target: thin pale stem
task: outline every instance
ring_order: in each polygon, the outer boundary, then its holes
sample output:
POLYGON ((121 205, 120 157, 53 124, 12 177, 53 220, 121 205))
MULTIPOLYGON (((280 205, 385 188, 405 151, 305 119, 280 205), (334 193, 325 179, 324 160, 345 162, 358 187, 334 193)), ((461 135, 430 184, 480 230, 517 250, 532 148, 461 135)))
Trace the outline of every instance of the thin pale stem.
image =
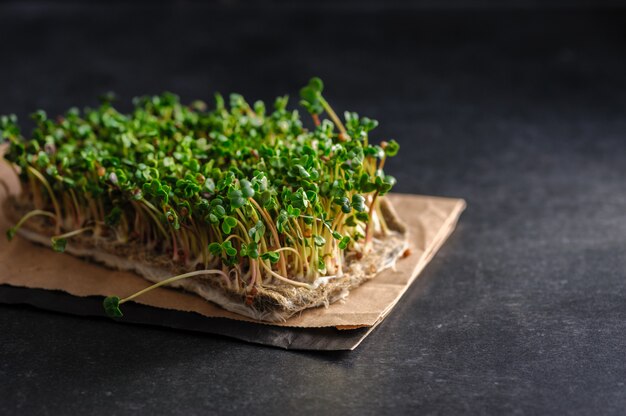
POLYGON ((61 211, 57 200, 46 178, 38 171, 31 166, 28 166, 28 171, 40 181, 46 189, 49 194, 51 200, 57 217, 56 232, 59 233, 61 225, 61 211))
POLYGON ((52 240, 57 240, 65 238, 69 238, 83 233, 89 231, 93 231, 95 227, 86 227, 76 230, 62 234, 51 237, 52 240))
POLYGON ((246 241, 238 235, 236 234, 230 234, 224 241, 224 242, 228 241, 232 239, 237 239, 241 241, 242 243, 246 243, 246 241))
POLYGON ((315 289, 314 285, 309 284, 307 283, 295 281, 280 275, 275 272, 269 267, 266 265, 264 261, 260 261, 260 263, 265 270, 271 275, 277 279, 295 286, 301 287, 305 287, 311 289, 315 289))
MULTIPOLYGON (((272 220, 266 210, 262 207, 252 198, 250 198, 249 201, 253 204, 264 219, 272 235, 272 238, 274 242, 274 248, 276 252, 281 247, 279 238, 277 230, 272 220)), ((284 256, 281 255, 278 266, 281 273, 287 274, 286 262, 284 256)))
POLYGON ((213 274, 217 274, 223 277, 228 280, 228 275, 221 270, 213 269, 203 270, 194 271, 171 277, 146 288, 130 296, 120 300, 119 304, 122 304, 126 302, 136 298, 152 290, 162 286, 167 285, 186 278, 202 275, 213 274))
POLYGON ((303 260, 303 259, 300 252, 297 250, 291 247, 283 247, 273 251, 276 251, 274 252, 289 251, 295 253, 302 262, 303 260))
POLYGON ((329 116, 338 128, 343 135, 347 136, 347 133, 345 128, 343 124, 337 115, 327 101, 320 95, 320 102, 329 116))
POLYGON ((13 228, 16 230, 20 228, 26 221, 33 217, 38 216, 46 216, 54 219, 57 220, 57 217, 52 213, 47 211, 41 210, 32 210, 24 215, 13 228))

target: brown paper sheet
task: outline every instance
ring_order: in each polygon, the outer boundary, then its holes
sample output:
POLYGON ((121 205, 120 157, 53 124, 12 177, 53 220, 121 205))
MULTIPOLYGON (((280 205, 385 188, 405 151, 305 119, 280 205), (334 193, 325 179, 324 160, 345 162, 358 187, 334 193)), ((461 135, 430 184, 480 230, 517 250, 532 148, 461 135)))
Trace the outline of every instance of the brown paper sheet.
MULTIPOLYGON (((390 311, 410 285, 455 228, 458 219, 465 206, 465 202, 459 199, 397 194, 392 193, 389 197, 399 215, 408 225, 411 255, 398 261, 395 270, 382 271, 375 279, 352 291, 346 301, 334 303, 327 308, 318 308, 307 310, 283 323, 270 325, 276 326, 306 328, 335 327, 341 329, 351 329, 376 326, 390 311)), ((66 254, 55 253, 48 248, 33 244, 18 236, 11 243, 0 237, 0 284, 16 287, 62 291, 77 297, 117 295, 123 297, 146 287, 148 283, 142 278, 130 272, 115 271, 66 254)), ((158 288, 137 299, 138 303, 157 308, 195 313, 208 318, 221 318, 255 323, 254 320, 232 313, 204 300, 196 295, 165 288, 158 288)), ((0 163, 0 178, 9 185, 9 192, 14 193, 18 188, 18 182, 6 163, 0 163)), ((0 230, 3 234, 9 226, 4 213, 0 213, 0 230)), ((7 192, 0 186, 0 206, 7 192)))

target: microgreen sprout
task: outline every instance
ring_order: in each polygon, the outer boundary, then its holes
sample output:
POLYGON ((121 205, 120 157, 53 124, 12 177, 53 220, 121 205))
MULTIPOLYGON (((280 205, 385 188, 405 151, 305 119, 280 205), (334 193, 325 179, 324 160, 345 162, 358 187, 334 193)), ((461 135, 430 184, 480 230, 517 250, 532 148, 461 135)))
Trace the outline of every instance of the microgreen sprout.
POLYGON ((112 96, 106 96, 97 108, 81 111, 73 107, 62 116, 50 118, 41 110, 32 115, 36 125, 30 137, 23 137, 15 116, 0 116, 1 139, 10 142, 5 157, 20 178, 23 200, 33 209, 6 233, 10 240, 24 223, 34 216, 47 216, 53 249, 64 252, 69 239, 106 241, 116 246, 132 245, 169 259, 175 270, 196 270, 163 281, 125 299, 109 296, 103 305, 110 316, 122 316, 118 306, 152 288, 201 275, 219 275, 220 284, 246 296, 253 287, 280 283, 311 288, 321 279, 343 274, 348 253, 366 254, 374 236, 388 232, 379 201, 395 185, 395 179, 383 172, 386 160, 398 154, 399 144, 393 140, 371 143, 370 134, 378 122, 347 111, 342 121, 323 95, 324 83, 315 77, 300 91, 301 105, 314 119, 310 129, 297 111, 288 108, 288 97, 278 97, 271 107, 259 101, 250 105, 241 95, 231 93, 228 100, 217 94, 214 108, 199 100, 186 107, 173 93, 136 98, 131 114, 119 113, 112 104, 112 96))
POLYGON ((56 220, 57 218, 55 215, 47 211, 35 209, 34 210, 27 212, 18 222, 15 226, 9 228, 6 232, 6 234, 8 241, 12 240, 17 232, 22 226, 25 222, 34 217, 39 216, 43 216, 52 218, 56 220))
POLYGON ((86 232, 93 231, 95 227, 85 227, 76 230, 65 233, 61 235, 58 235, 51 237, 51 245, 54 250, 58 252, 64 252, 67 245, 67 239, 84 233, 86 232))
POLYGON ((228 277, 222 270, 199 270, 171 277, 154 284, 134 294, 123 299, 121 299, 117 296, 109 296, 104 299, 103 306, 106 314, 111 317, 115 318, 124 316, 119 306, 126 302, 134 299, 152 290, 162 286, 171 284, 179 280, 202 275, 213 274, 221 275, 223 278, 228 279, 228 277))

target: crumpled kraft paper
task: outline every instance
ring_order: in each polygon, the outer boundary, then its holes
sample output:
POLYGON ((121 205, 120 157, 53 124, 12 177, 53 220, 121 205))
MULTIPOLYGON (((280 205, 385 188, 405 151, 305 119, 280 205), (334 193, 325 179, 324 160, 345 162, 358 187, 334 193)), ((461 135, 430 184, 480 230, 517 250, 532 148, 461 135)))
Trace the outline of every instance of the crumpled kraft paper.
MULTIPOLYGON (((385 270, 372 280, 352 291, 346 300, 324 307, 307 310, 283 323, 271 324, 256 321, 225 310, 193 294, 166 288, 158 288, 137 299, 137 303, 163 309, 195 313, 207 318, 220 318, 281 327, 313 328, 332 327, 340 329, 373 328, 385 317, 452 232, 466 203, 461 199, 444 198, 390 193, 389 197, 398 214, 408 226, 411 255, 398 261, 395 270, 385 270)), ((117 295, 123 297, 146 287, 151 284, 133 273, 113 270, 66 254, 59 254, 46 247, 35 245, 18 236, 10 243, 4 238, 0 238, 0 285, 9 285, 13 287, 62 291, 77 297, 117 295)), ((0 177, 8 186, 10 193, 17 193, 19 182, 5 162, 0 163, 0 177)), ((8 224, 4 213, 0 213, 0 230, 2 234, 13 224, 8 224)), ((8 192, 0 185, 0 206, 8 192)), ((131 312, 127 310, 126 316, 132 322, 131 312)))

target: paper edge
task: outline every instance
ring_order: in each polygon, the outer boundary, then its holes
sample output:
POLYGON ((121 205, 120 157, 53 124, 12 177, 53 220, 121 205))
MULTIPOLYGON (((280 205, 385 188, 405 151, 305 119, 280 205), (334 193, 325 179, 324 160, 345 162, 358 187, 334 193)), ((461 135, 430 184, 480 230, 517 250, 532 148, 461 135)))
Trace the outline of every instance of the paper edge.
MULTIPOLYGON (((433 244, 433 248, 429 252, 422 261, 418 262, 415 268, 412 276, 402 292, 390 306, 383 312, 381 316, 370 328, 365 334, 351 349, 351 352, 358 347, 369 335, 376 328, 383 322, 392 311, 400 300, 409 289, 416 279, 435 256, 455 231, 457 225, 461 215, 468 205, 464 199, 459 199, 455 208, 451 213, 448 218, 437 234, 444 233, 438 243, 433 244)), ((436 237, 433 241, 439 241, 436 237)))

